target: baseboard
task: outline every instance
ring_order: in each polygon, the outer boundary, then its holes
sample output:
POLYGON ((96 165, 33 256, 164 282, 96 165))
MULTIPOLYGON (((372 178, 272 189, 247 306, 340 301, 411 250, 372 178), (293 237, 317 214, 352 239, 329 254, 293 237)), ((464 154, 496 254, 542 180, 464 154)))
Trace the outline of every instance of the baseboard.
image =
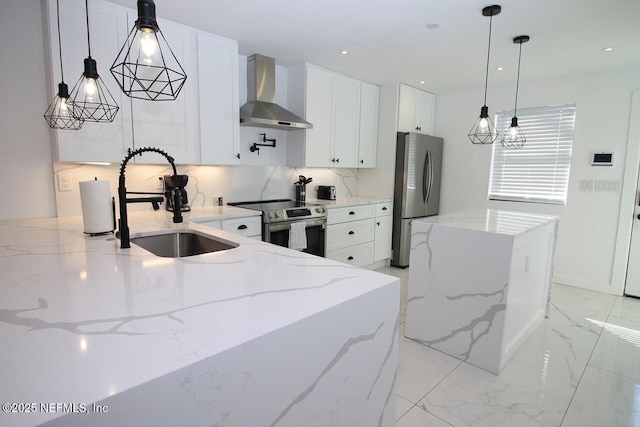
POLYGON ((582 279, 570 276, 554 274, 553 281, 555 283, 598 292, 614 295, 620 296, 622 295, 614 291, 610 283, 595 282, 582 279))

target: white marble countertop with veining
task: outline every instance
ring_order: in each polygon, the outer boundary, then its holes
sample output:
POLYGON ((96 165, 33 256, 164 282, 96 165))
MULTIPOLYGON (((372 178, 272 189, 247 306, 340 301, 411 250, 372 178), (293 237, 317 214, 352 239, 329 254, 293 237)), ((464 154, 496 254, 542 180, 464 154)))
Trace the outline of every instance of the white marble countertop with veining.
POLYGON ((393 202, 393 198, 359 196, 343 197, 338 196, 335 200, 327 200, 312 198, 307 198, 306 201, 310 203, 315 203, 324 205, 328 208, 337 207, 342 207, 362 205, 381 203, 393 202))
POLYGON ((458 228, 502 234, 514 236, 528 232, 552 222, 560 220, 558 216, 542 214, 501 210, 489 209, 478 209, 457 212, 418 219, 416 220, 439 225, 448 226, 458 228))
MULTIPOLYGON (((83 234, 82 217, 0 221, 0 341, 2 348, 0 402, 43 402, 92 403, 122 392, 310 317, 385 286, 399 286, 396 278, 210 228, 188 221, 195 218, 223 219, 227 217, 256 215, 255 211, 225 206, 196 209, 185 215, 185 223, 173 225, 169 211, 130 213, 131 237, 168 228, 192 228, 239 244, 238 248, 181 259, 160 258, 133 244, 130 249, 121 249, 113 235, 91 237, 83 234)), ((33 417, 17 418, 19 425, 33 425, 61 415, 37 413, 33 417)))

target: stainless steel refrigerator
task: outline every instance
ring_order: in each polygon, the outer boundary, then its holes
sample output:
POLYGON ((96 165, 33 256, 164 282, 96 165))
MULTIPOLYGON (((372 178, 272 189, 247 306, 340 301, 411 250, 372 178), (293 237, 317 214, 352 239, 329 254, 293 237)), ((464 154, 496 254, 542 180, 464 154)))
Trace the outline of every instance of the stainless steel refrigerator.
POLYGON ((439 211, 441 170, 442 166, 443 139, 422 134, 397 132, 397 140, 394 195, 392 246, 393 251, 391 265, 399 267, 407 267, 409 263, 411 232, 411 222, 415 219, 428 216, 437 215, 439 211))

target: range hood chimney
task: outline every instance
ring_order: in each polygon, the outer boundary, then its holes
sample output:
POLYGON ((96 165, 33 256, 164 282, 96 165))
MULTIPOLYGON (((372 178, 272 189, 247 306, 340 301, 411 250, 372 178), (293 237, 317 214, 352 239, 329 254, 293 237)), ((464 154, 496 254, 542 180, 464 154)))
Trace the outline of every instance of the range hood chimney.
POLYGON ((259 54, 253 54, 247 58, 247 88, 248 102, 240 108, 240 125, 290 130, 299 129, 312 129, 313 125, 275 103, 275 59, 259 54))

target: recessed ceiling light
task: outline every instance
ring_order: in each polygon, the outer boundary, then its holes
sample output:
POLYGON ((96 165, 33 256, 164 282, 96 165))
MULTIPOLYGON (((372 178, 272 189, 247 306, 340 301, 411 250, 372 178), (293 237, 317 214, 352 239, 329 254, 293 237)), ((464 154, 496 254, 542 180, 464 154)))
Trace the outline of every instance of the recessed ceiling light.
POLYGON ((346 50, 342 50, 341 53, 343 55, 347 55, 348 53, 348 51, 346 50))
POLYGON ((440 28, 440 24, 436 23, 430 23, 425 26, 430 30, 434 30, 440 28))
POLYGON ((425 82, 426 81, 422 80, 418 83, 423 84, 425 84, 425 82))
POLYGON ((603 50, 601 51, 607 52, 611 52, 613 49, 613 47, 606 47, 600 50, 603 50))
POLYGON ((501 67, 497 67, 496 70, 498 71, 502 71, 504 68, 500 66, 501 67))

